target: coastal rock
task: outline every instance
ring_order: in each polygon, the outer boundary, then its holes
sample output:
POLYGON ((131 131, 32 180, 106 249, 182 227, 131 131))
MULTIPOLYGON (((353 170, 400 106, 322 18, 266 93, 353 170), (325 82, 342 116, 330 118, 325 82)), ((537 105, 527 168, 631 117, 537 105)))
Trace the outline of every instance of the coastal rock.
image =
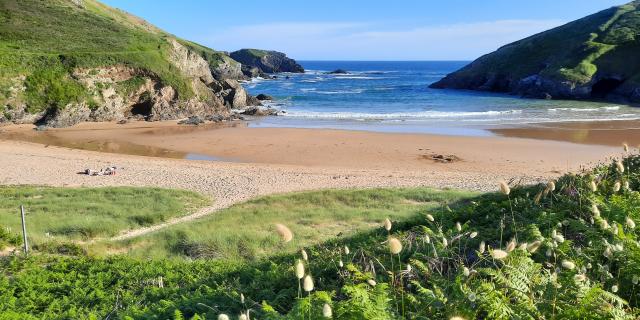
POLYGON ((615 102, 639 103, 638 93, 640 88, 640 64, 635 62, 640 46, 637 36, 640 32, 640 1, 635 1, 625 5, 611 8, 561 26, 501 47, 496 51, 481 57, 457 71, 450 74, 429 87, 434 88, 464 89, 511 93, 530 98, 555 99, 604 100, 615 102))
POLYGON ((78 124, 78 123, 87 121, 90 119, 91 111, 85 103, 78 104, 69 104, 63 108, 51 109, 37 122, 48 127, 59 128, 71 126, 78 124))
POLYGON ((273 100, 275 99, 271 96, 266 94, 258 94, 256 97, 257 99, 261 101, 268 100, 273 100))
POLYGON ((239 82, 235 80, 228 79, 223 82, 223 88, 230 91, 225 97, 226 101, 231 108, 243 108, 247 106, 247 95, 246 91, 239 82))
POLYGON ((186 76, 200 79, 200 80, 206 84, 211 84, 214 80, 209 67, 209 63, 201 56, 182 45, 174 39, 170 39, 169 42, 172 46, 170 57, 170 61, 186 76))
POLYGON ((327 74, 348 74, 349 72, 343 69, 338 69, 328 72, 325 73, 327 74))
POLYGON ((268 108, 250 107, 241 112, 242 115, 259 116, 273 116, 278 115, 278 110, 272 108, 268 108))
POLYGON ((211 71, 215 79, 221 81, 228 79, 241 80, 247 78, 243 72, 242 68, 242 64, 234 60, 226 54, 221 53, 217 63, 211 65, 211 71))
POLYGON ((255 76, 256 73, 275 73, 282 72, 303 73, 305 69, 294 60, 288 57, 283 53, 275 51, 270 51, 254 49, 242 49, 237 51, 230 53, 230 57, 239 62, 244 66, 243 70, 247 76, 255 76), (257 70, 252 69, 257 67, 257 70))
POLYGON ((202 119, 198 116, 192 116, 188 118, 180 121, 179 120, 178 124, 183 125, 199 125, 204 123, 204 120, 202 119))

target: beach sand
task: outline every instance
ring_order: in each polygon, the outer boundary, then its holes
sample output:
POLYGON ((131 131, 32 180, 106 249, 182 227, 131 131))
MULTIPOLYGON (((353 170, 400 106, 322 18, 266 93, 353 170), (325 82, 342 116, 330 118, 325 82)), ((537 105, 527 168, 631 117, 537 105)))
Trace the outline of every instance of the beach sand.
POLYGON ((178 125, 174 122, 135 122, 123 125, 108 123, 87 123, 71 128, 34 131, 32 125, 13 125, 0 128, 0 185, 22 184, 78 187, 119 186, 147 186, 193 190, 214 198, 214 204, 192 216, 175 219, 164 224, 124 234, 126 238, 199 217, 242 201, 269 194, 330 188, 410 187, 421 186, 487 191, 496 191, 499 180, 504 180, 513 185, 545 182, 569 171, 577 171, 622 154, 622 148, 618 146, 591 145, 531 139, 496 137, 472 137, 382 133, 355 131, 315 129, 248 128, 242 123, 193 127, 178 125), (95 177, 78 174, 88 168, 101 169, 113 165, 119 168, 117 175, 95 177), (444 163, 438 156, 454 160, 444 163), (209 160, 189 160, 184 157, 209 160))

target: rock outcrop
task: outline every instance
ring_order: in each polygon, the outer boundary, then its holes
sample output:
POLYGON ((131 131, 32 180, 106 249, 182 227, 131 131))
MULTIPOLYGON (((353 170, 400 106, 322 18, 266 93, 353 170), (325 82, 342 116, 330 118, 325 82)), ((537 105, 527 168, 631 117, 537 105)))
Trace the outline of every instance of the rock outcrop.
POLYGON ((275 51, 270 51, 254 49, 242 49, 237 51, 230 53, 230 57, 239 62, 243 65, 243 71, 247 76, 252 77, 258 76, 262 73, 274 73, 283 72, 302 73, 304 72, 304 68, 294 60, 288 57, 283 53, 275 51))
POLYGON ((528 97, 550 99, 575 99, 604 100, 620 102, 640 103, 640 60, 637 55, 640 50, 640 1, 634 1, 625 5, 608 9, 556 28, 507 45, 474 61, 470 64, 431 85, 432 88, 442 88, 465 89, 513 93, 528 97))
POLYGON ((0 60, 6 61, 0 73, 0 122, 31 123, 53 127, 66 127, 85 121, 121 121, 129 118, 152 121, 197 117, 203 119, 229 118, 233 110, 261 104, 256 98, 249 95, 236 79, 246 79, 240 64, 227 55, 168 34, 142 20, 93 0, 83 0, 81 5, 73 5, 69 2, 53 0, 22 0, 4 8, 11 14, 0 22, 0 46, 11 49, 0 53, 0 60), (52 52, 66 52, 57 56, 48 53, 36 54, 44 46, 52 52), (74 42, 67 39, 66 34, 74 34, 74 42), (48 10, 38 10, 44 3, 48 10), (80 35, 76 30, 87 30, 80 35), (135 41, 135 47, 128 41, 135 41))

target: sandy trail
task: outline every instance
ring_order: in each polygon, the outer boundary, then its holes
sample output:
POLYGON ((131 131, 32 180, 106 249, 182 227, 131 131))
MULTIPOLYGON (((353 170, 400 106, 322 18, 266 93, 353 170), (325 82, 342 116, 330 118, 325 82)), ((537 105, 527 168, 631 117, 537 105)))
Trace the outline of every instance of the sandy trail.
MULTIPOLYGON (((187 216, 175 218, 155 226, 127 231, 112 240, 122 240, 155 231, 171 225, 195 219, 240 202, 264 195, 297 191, 335 188, 408 187, 422 186, 487 191, 495 190, 499 180, 527 183, 542 182, 568 171, 578 170, 582 165, 589 166, 619 152, 619 148, 524 139, 432 136, 426 135, 402 135, 325 130, 296 130, 286 129, 270 131, 245 129, 222 131, 215 138, 220 141, 213 149, 227 149, 232 153, 244 154, 249 146, 240 142, 248 139, 255 148, 254 160, 248 155, 246 161, 254 163, 201 161, 129 155, 72 149, 18 141, 0 140, 0 185, 18 184, 79 187, 122 186, 146 186, 192 190, 214 198, 214 205, 187 216), (439 153, 459 155, 464 161, 449 164, 437 163, 418 156, 427 148, 439 153), (77 173, 87 168, 103 168, 112 165, 121 168, 116 176, 92 177, 77 173), (330 165, 321 165, 316 159, 332 158, 330 165), (220 140, 220 135, 229 139, 220 140)), ((191 143, 199 138, 204 146, 209 143, 200 132, 195 136, 167 136, 162 138, 172 144, 181 140, 191 143)))

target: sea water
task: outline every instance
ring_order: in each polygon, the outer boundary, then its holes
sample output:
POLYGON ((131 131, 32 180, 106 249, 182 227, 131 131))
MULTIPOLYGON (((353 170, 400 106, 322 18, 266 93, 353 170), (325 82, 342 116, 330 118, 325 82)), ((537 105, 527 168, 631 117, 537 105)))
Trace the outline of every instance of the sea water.
POLYGON ((261 118, 249 122, 251 127, 289 127, 349 129, 400 132, 420 132, 469 135, 482 135, 490 133, 482 129, 506 126, 518 126, 535 123, 575 121, 628 120, 640 119, 640 109, 614 103, 526 99, 511 95, 472 91, 431 89, 429 85, 468 63, 463 61, 406 61, 402 62, 346 61, 300 61, 306 70, 304 74, 276 73, 276 79, 254 79, 244 84, 251 94, 265 93, 275 98, 266 104, 282 111, 280 116, 261 118), (347 74, 330 74, 335 69, 347 70, 347 74))

